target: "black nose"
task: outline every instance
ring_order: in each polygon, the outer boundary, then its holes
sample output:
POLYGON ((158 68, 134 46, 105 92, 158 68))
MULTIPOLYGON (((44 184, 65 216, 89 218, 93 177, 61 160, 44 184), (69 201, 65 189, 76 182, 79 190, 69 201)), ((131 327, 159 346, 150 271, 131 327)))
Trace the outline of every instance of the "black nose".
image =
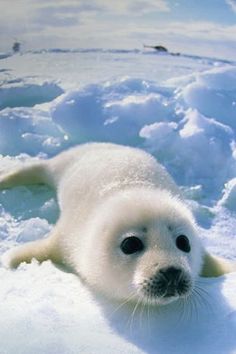
POLYGON ((168 267, 170 268, 165 268, 160 270, 159 272, 162 276, 168 283, 168 284, 177 283, 178 283, 179 280, 182 273, 182 270, 178 268, 172 267, 168 267))
POLYGON ((173 267, 168 267, 170 268, 164 268, 159 271, 160 277, 159 283, 161 288, 162 288, 163 296, 165 297, 169 297, 174 296, 181 293, 182 283, 183 273, 181 269, 173 267))
POLYGON ((180 268, 176 268, 172 266, 172 267, 163 268, 159 270, 156 274, 149 279, 144 281, 143 286, 143 290, 144 294, 150 298, 160 297, 165 298, 176 296, 180 296, 185 295, 190 292, 191 286, 191 280, 189 275, 185 271, 180 268))

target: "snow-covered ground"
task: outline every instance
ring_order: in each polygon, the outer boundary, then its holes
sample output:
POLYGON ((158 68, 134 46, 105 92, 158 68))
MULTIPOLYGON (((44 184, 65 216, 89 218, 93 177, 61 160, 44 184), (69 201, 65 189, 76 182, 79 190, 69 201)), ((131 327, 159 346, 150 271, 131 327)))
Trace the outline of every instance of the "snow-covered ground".
MULTIPOLYGON (((54 155, 70 146, 89 141, 109 141, 140 147, 152 153, 163 164, 182 188, 199 224, 200 237, 209 251, 233 260, 236 256, 236 63, 197 57, 158 55, 152 52, 95 50, 68 51, 52 50, 9 56, 0 60, 0 171, 32 156, 46 158, 54 155)), ((215 279, 199 279, 200 295, 183 307, 178 303, 161 309, 140 306, 135 308, 128 304, 121 307, 97 297, 74 275, 63 273, 47 261, 41 265, 34 262, 29 265, 22 265, 16 272, 0 268, 0 354, 16 354, 141 353, 209 353, 223 354, 236 353, 236 273, 215 279)), ((58 209, 53 191, 43 186, 22 187, 0 192, 0 253, 18 244, 43 237, 50 230, 58 215, 58 209)))

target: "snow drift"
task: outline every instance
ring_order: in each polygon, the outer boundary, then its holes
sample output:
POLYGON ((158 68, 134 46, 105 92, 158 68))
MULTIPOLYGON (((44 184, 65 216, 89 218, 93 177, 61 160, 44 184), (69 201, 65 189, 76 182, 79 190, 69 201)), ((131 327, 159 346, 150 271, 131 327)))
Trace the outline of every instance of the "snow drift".
MULTIPOLYGON (((45 55, 57 55, 59 66, 61 55, 72 68, 74 55, 87 55, 91 61, 103 60, 102 69, 103 81, 92 76, 89 83, 83 85, 75 79, 72 86, 80 88, 64 89, 68 85, 54 77, 49 81, 42 81, 43 72, 30 83, 15 65, 16 59, 6 58, 1 61, 7 69, 12 68, 12 83, 3 84, 0 91, 0 172, 31 156, 48 158, 73 145, 90 141, 109 141, 140 147, 153 153, 166 167, 183 190, 200 226, 199 231, 204 244, 212 252, 233 260, 236 256, 235 218, 236 206, 236 144, 235 140, 236 124, 236 66, 210 61, 206 64, 196 59, 167 57, 168 71, 163 58, 156 59, 162 79, 145 79, 153 68, 153 56, 143 55, 139 52, 103 53, 91 51, 84 53, 34 53, 35 67, 28 70, 37 70, 37 62, 45 61, 45 55), (114 58, 118 58, 123 72, 130 76, 108 75, 105 69, 108 62, 117 65, 114 58), (137 67, 141 61, 144 74, 137 78, 137 67), (175 72, 181 73, 182 77, 174 77, 175 72)), ((62 273, 49 262, 40 265, 35 262, 29 265, 22 265, 16 272, 0 268, 1 287, 0 292, 0 341, 1 353, 11 354, 16 353, 32 354, 38 352, 46 354, 91 353, 221 353, 228 354, 236 351, 236 303, 234 294, 236 290, 236 274, 231 274, 221 278, 199 280, 199 295, 184 307, 177 304, 161 309, 124 305, 119 309, 117 305, 98 298, 73 275, 62 273)), ((54 193, 43 186, 22 187, 0 192, 0 254, 15 245, 45 236, 57 219, 58 209, 54 193)), ((28 54, 22 57, 31 64, 32 57, 28 54)))

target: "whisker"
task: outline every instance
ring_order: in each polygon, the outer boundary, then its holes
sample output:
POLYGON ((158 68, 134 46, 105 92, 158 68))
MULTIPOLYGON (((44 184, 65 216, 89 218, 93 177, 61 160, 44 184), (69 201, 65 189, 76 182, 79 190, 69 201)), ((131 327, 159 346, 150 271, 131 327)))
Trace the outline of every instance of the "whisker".
POLYGON ((194 294, 192 290, 191 299, 191 301, 190 299, 188 303, 189 305, 190 315, 189 320, 192 321, 193 317, 193 311, 194 311, 193 307, 195 306, 193 304, 194 294))
POLYGON ((187 304, 188 316, 187 318, 189 322, 192 318, 192 295, 191 293, 191 298, 187 299, 187 304))
POLYGON ((193 293, 191 293, 187 300, 188 308, 187 306, 188 310, 188 319, 189 321, 192 320, 193 314, 193 306, 192 301, 193 293))
POLYGON ((147 309, 147 317, 148 321, 146 322, 148 322, 147 326, 148 330, 148 334, 150 338, 151 329, 150 331, 150 307, 148 303, 145 304, 145 305, 147 309))
POLYGON ((187 301, 184 297, 179 303, 179 314, 180 312, 179 321, 180 323, 184 322, 186 310, 186 301, 187 301))
POLYGON ((211 312, 215 312, 214 311, 213 307, 210 301, 208 300, 211 300, 210 294, 204 289, 201 287, 197 285, 195 287, 195 293, 199 295, 197 296, 202 300, 202 304, 206 307, 207 307, 208 311, 210 309, 211 312))
POLYGON ((210 299, 211 299, 209 292, 201 286, 200 286, 196 283, 195 287, 200 291, 201 291, 202 295, 203 293, 204 295, 205 296, 210 299))
POLYGON ((141 300, 142 300, 141 304, 141 308, 139 316, 139 326, 141 330, 144 326, 143 325, 144 322, 143 319, 143 315, 145 315, 145 310, 146 304, 145 300, 144 302, 142 297, 141 300))
POLYGON ((131 314, 127 323, 127 326, 129 323, 129 328, 131 334, 132 331, 133 324, 134 318, 134 316, 138 307, 139 306, 141 301, 143 300, 141 299, 143 298, 139 297, 137 302, 135 306, 134 305, 134 309, 131 314))
POLYGON ((199 316, 198 307, 198 297, 200 297, 200 296, 195 288, 195 292, 193 289, 192 303, 193 303, 195 318, 196 317, 197 322, 199 321, 199 317, 198 314, 199 316), (197 294, 198 296, 195 295, 197 294))
POLYGON ((136 292, 133 292, 128 298, 113 310, 110 314, 110 316, 112 316, 119 310, 133 299, 137 295, 136 292))

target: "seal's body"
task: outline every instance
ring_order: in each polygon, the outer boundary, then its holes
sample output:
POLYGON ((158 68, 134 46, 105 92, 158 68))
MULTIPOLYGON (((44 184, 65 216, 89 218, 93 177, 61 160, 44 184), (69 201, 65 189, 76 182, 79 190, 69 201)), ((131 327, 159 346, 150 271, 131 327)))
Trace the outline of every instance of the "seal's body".
POLYGON ((205 252, 197 235, 197 228, 191 213, 184 204, 180 191, 165 169, 150 155, 138 149, 108 143, 90 143, 73 148, 49 160, 41 160, 24 164, 15 170, 0 176, 0 188, 7 188, 21 184, 45 183, 56 188, 61 213, 58 221, 51 233, 47 238, 24 245, 7 253, 5 260, 9 266, 16 267, 23 261, 30 262, 33 257, 41 262, 48 259, 77 273, 93 288, 110 297, 122 300, 130 298, 137 299, 141 297, 144 301, 165 304, 181 297, 186 297, 193 290, 196 277, 200 274, 207 276, 218 276, 229 270, 227 263, 210 256, 205 252))

